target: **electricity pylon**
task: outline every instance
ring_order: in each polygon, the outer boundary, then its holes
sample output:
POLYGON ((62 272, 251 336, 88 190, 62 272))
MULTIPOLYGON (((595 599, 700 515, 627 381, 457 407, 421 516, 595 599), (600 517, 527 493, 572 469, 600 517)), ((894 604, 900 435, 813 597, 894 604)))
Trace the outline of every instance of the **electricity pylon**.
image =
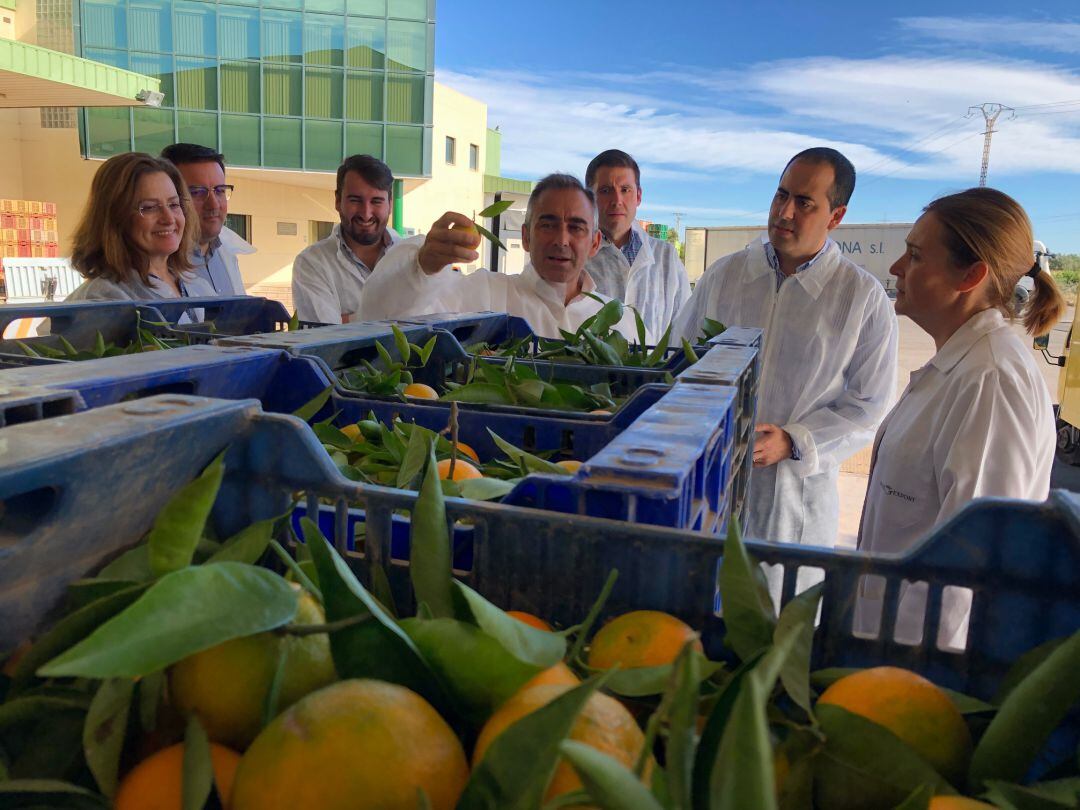
POLYGON ((986 184, 992 136, 995 132, 994 125, 1003 111, 1013 114, 1009 117, 1015 117, 1015 109, 996 103, 985 103, 981 105, 969 107, 968 116, 972 116, 977 111, 981 112, 987 125, 984 134, 984 144, 980 176, 979 186, 983 188, 986 184))

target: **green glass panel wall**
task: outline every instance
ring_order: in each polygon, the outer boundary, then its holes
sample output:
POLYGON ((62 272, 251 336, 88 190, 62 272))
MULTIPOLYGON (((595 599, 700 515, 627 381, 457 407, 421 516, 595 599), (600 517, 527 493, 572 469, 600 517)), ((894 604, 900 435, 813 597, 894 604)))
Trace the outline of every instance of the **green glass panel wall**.
POLYGON ((177 111, 177 142, 200 144, 214 149, 218 149, 218 136, 217 115, 213 113, 177 111))
POLYGON ((391 74, 387 76, 386 97, 386 121, 391 122, 412 123, 425 124, 425 77, 421 75, 416 76, 391 74))
POLYGON ((345 33, 341 17, 319 14, 307 14, 305 18, 304 37, 304 61, 311 65, 340 66, 344 64, 344 51, 345 33))
POLYGON ((256 116, 221 114, 221 151, 225 154, 227 162, 233 165, 258 166, 262 165, 260 150, 261 137, 260 128, 260 119, 256 116))
POLYGON ((386 17, 386 0, 347 0, 347 12, 351 15, 360 15, 380 17, 386 17))
POLYGON ((342 150, 342 124, 339 122, 310 120, 305 122, 305 167, 309 170, 335 171, 343 159, 342 150))
POLYGON ((429 9, 428 4, 428 0, 390 0, 389 12, 389 16, 409 19, 422 20, 428 19, 429 9))
POLYGON ((134 150, 156 155, 164 148, 175 142, 174 131, 174 113, 168 110, 144 107, 132 109, 132 113, 134 128, 134 150))
POLYGON ((130 113, 128 108, 91 108, 86 110, 86 118, 88 141, 88 152, 91 157, 106 158, 131 150, 131 134, 130 113))
POLYGON ((307 0, 304 4, 305 10, 311 12, 323 12, 340 14, 345 12, 345 0, 307 0))
POLYGON ((126 7, 121 4, 108 0, 90 0, 83 3, 83 19, 82 32, 84 45, 90 47, 126 48, 128 44, 126 7))
POLYGON ((303 35, 302 14, 293 12, 264 10, 262 16, 262 58, 267 61, 300 63, 302 55, 302 41, 303 35))
POLYGON ((127 46, 133 50, 157 52, 168 52, 172 50, 173 41, 172 30, 172 4, 166 0, 130 0, 128 7, 128 39, 127 46))
POLYGON ((259 59, 259 10, 254 9, 221 5, 218 12, 220 34, 219 41, 219 56, 228 59, 259 59))
POLYGON ((383 126, 379 124, 347 123, 346 128, 346 155, 367 154, 383 160, 383 126))
POLYGON ((263 99, 262 110, 264 114, 275 115, 300 116, 302 112, 302 69, 298 66, 291 66, 272 64, 264 64, 263 69, 263 99))
POLYGON ((306 68, 304 93, 305 105, 305 116, 315 118, 342 119, 344 73, 340 70, 327 68, 306 68))
POLYGON ((387 70, 402 70, 425 71, 428 63, 427 48, 427 23, 398 20, 389 20, 387 24, 386 49, 387 57, 387 70))
POLYGON ((92 49, 88 48, 83 51, 85 58, 123 69, 129 69, 128 51, 124 51, 108 49, 92 49))
POLYGON ((301 120, 292 118, 263 118, 264 165, 270 167, 292 169, 302 168, 302 155, 301 120))
POLYGON ((387 126, 387 144, 385 160, 390 166, 396 175, 418 175, 423 173, 423 127, 387 126))
POLYGON ((347 77, 346 96, 346 118, 351 120, 370 121, 381 121, 383 117, 383 73, 356 73, 350 72, 347 77))
POLYGON ((243 112, 258 113, 260 101, 260 65, 256 62, 222 62, 220 70, 221 74, 221 110, 229 112, 243 112))
POLYGON ((217 60, 196 59, 177 56, 176 89, 176 106, 180 108, 214 110, 218 110, 217 73, 217 60))
POLYGON ((382 70, 385 65, 386 39, 386 22, 380 19, 349 18, 346 37, 346 63, 349 67, 382 70))
POLYGON ((129 66, 130 70, 159 79, 161 83, 160 90, 165 96, 161 106, 168 107, 175 105, 174 70, 173 59, 172 55, 165 55, 138 53, 132 52, 129 58, 129 66))
POLYGON ((175 9, 175 52, 179 54, 199 56, 209 56, 217 53, 217 17, 214 4, 191 2, 177 2, 175 9))

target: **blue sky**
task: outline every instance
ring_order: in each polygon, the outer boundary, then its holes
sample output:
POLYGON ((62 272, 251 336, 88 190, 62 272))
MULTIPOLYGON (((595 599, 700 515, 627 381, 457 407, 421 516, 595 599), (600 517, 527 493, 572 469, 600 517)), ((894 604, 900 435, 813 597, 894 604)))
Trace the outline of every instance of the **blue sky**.
POLYGON ((1043 2, 1020 15, 1021 4, 987 0, 978 3, 756 2, 606 2, 547 0, 539 3, 439 0, 436 31, 436 80, 488 103, 489 124, 503 131, 502 174, 530 179, 558 169, 582 175, 590 157, 611 146, 631 151, 642 166, 642 218, 674 224, 673 211, 684 212, 683 225, 761 225, 781 169, 790 155, 810 145, 834 145, 854 161, 860 177, 845 222, 913 221, 931 198, 978 184, 984 128, 981 114, 965 118, 969 106, 993 101, 1016 108, 1015 118, 999 120, 991 151, 989 183, 1015 196, 1028 208, 1038 237, 1056 252, 1080 252, 1080 3, 1043 2))

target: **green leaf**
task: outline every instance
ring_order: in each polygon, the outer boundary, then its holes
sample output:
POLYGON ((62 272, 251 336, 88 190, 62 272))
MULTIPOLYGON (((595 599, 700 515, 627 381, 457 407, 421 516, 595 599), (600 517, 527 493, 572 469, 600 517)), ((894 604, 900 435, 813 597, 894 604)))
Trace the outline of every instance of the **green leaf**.
POLYGON ((80 713, 87 711, 90 702, 84 697, 74 695, 64 696, 40 695, 29 695, 8 700, 0 705, 0 731, 5 731, 9 729, 41 718, 52 713, 73 710, 80 713))
POLYGON ((774 632, 774 644, 788 634, 795 634, 794 645, 780 672, 780 680, 791 699, 808 713, 812 715, 809 676, 810 659, 814 632, 814 624, 824 584, 818 584, 794 597, 782 610, 774 632))
POLYGON ((292 413, 292 415, 298 417, 307 423, 318 414, 330 398, 335 387, 331 385, 324 389, 313 398, 292 413))
POLYGON ((455 401, 476 404, 514 404, 514 400, 505 387, 489 383, 479 382, 464 385, 446 392, 440 396, 440 401, 455 401))
POLYGON ((773 756, 766 706, 777 679, 798 638, 797 632, 790 632, 779 638, 746 674, 735 697, 722 736, 717 757, 710 774, 711 807, 717 810, 735 810, 752 807, 767 810, 776 809, 776 798, 773 756))
POLYGON ((737 520, 731 520, 725 542, 719 581, 722 611, 727 633, 727 641, 740 659, 746 660, 771 643, 776 622, 772 605, 758 580, 760 568, 745 550, 737 520))
POLYGON ((666 768, 671 810, 692 810, 692 780, 696 749, 696 728, 699 704, 699 687, 702 679, 699 661, 700 655, 694 648, 691 641, 684 645, 675 663, 666 755, 666 768))
POLYGON ((411 515, 410 536, 410 576, 417 602, 425 602, 436 618, 454 617, 452 581, 452 554, 443 493, 437 470, 433 442, 425 440, 428 461, 423 481, 411 515))
POLYGON ((468 615, 478 627, 497 641, 509 653, 519 660, 539 668, 547 669, 562 660, 566 652, 566 642, 562 635, 534 628, 515 619, 463 583, 455 580, 452 584, 468 609, 468 615))
POLYGON ((902 802, 896 806, 895 810, 927 810, 928 805, 934 794, 932 786, 923 785, 914 789, 910 795, 902 802))
POLYGON ((98 579, 121 580, 136 582, 148 582, 154 579, 154 574, 150 567, 150 551, 146 542, 142 542, 123 553, 102 569, 98 575, 98 579))
POLYGON ((409 434, 409 439, 403 459, 397 471, 396 484, 397 488, 414 489, 421 474, 424 470, 435 435, 433 432, 415 425, 409 434))
POLYGON ((298 315, 298 311, 294 310, 287 324, 287 331, 291 332, 300 330, 300 321, 298 315))
POLYGON ((647 367, 653 367, 664 361, 670 340, 671 324, 669 324, 655 347, 645 358, 643 365, 647 367))
POLYGON ((200 476, 183 487, 160 511, 147 538, 151 571, 159 577, 184 568, 190 564, 219 490, 224 473, 224 450, 207 467, 200 476))
POLYGON ((210 794, 214 780, 209 740, 196 715, 192 715, 188 722, 185 734, 182 776, 182 810, 201 810, 210 794))
POLYGON ((1063 810, 1080 807, 1080 785, 1075 784, 1077 780, 1072 778, 1070 788, 1064 791, 1047 791, 1043 785, 1035 785, 1028 787, 997 780, 986 780, 986 797, 993 802, 995 806, 1015 810, 1063 810))
POLYGON ((161 704, 165 687, 165 671, 160 671, 146 676, 140 680, 138 684, 140 725, 142 729, 147 732, 152 731, 157 727, 157 721, 158 709, 161 704))
POLYGON ((706 343, 712 338, 726 331, 727 327, 722 322, 709 318, 705 318, 703 322, 701 341, 706 343))
POLYGON ((205 564, 212 564, 230 561, 251 564, 255 564, 264 554, 273 536, 275 529, 279 522, 288 517, 289 511, 283 515, 254 523, 243 529, 225 542, 220 549, 207 560, 205 564))
POLYGON ((229 640, 279 627, 294 618, 298 602, 297 594, 285 580, 268 570, 233 562, 182 569, 166 575, 154 584, 133 604, 98 628, 88 637, 39 669, 38 674, 47 677, 139 677, 155 672, 187 656, 229 640))
POLYGON ((425 367, 437 343, 438 338, 437 334, 432 336, 421 349, 412 348, 418 358, 420 367, 425 367))
POLYGON ((479 218, 493 218, 500 215, 511 207, 514 202, 511 200, 500 200, 481 210, 477 216, 479 218))
POLYGON ((30 346, 19 340, 14 341, 18 347, 22 350, 24 354, 30 357, 38 358, 42 356, 30 346))
MULTIPOLYGON (((296 581, 321 604, 325 603, 317 582, 317 575, 313 577, 309 572, 309 567, 313 569, 312 561, 308 559, 301 563, 297 562, 282 545, 275 540, 271 540, 270 548, 282 562, 296 581)), ((301 544, 300 548, 306 551, 309 547, 301 544)))
POLYGON ((575 720, 590 697, 604 681, 604 676, 597 676, 571 689, 507 727, 492 743, 474 769, 455 810, 534 810, 541 805, 546 788, 557 765, 561 751, 560 745, 569 735, 575 720))
POLYGON ((1000 705, 1012 690, 1045 661, 1047 657, 1065 642, 1067 638, 1058 638, 1042 644, 1025 652, 1015 660, 1003 679, 991 702, 996 705, 1000 705))
POLYGON ((10 695, 20 691, 34 679, 35 672, 44 664, 86 637, 95 629, 131 605, 147 589, 148 585, 138 584, 105 596, 66 616, 37 641, 20 661, 13 672, 10 695))
POLYGON ((93 352, 95 356, 99 358, 105 355, 106 345, 102 334, 99 330, 96 334, 93 352))
MULTIPOLYGON (((669 686, 674 668, 673 663, 655 666, 620 669, 613 672, 606 685, 607 690, 618 695, 628 697, 643 697, 662 694, 669 686)), ((709 661, 696 650, 694 654, 697 660, 696 668, 699 675, 699 682, 712 676, 723 669, 723 663, 709 661)))
POLYGON ((68 357, 74 357, 79 354, 79 350, 74 347, 66 338, 63 334, 56 336, 63 350, 68 357))
POLYGON ((77 785, 55 780, 35 779, 18 779, 0 782, 0 804, 7 810, 40 810, 45 807, 54 810, 109 810, 110 804, 106 798, 77 785))
MULTIPOLYGON (((374 344, 377 352, 387 371, 392 371, 401 364, 396 364, 386 348, 381 341, 376 340, 374 344)), ((407 362, 408 353, 402 359, 402 363, 407 362)))
POLYGON ((505 244, 491 232, 482 226, 474 222, 473 224, 477 231, 484 237, 505 251, 507 250, 505 244))
POLYGON ((1080 667, 1080 632, 1076 632, 1058 647, 1009 693, 977 745, 971 761, 969 781, 976 788, 990 778, 1019 782, 1041 750, 1049 736, 1080 698, 1080 678, 1075 676, 1080 667))
POLYGON ((592 629, 599 617, 611 593, 618 578, 618 569, 612 569, 609 573, 604 585, 583 621, 577 629, 574 643, 567 658, 572 662, 580 660, 583 651, 586 643, 591 634, 592 629))
POLYGON ((430 668, 409 636, 357 579, 347 564, 310 520, 304 517, 301 522, 304 528, 305 540, 317 568, 328 623, 370 614, 372 620, 330 633, 331 650, 338 675, 342 678, 372 678, 400 684, 422 695, 437 708, 445 708, 446 698, 430 668))
POLYGON ((616 299, 607 300, 596 314, 589 331, 595 336, 600 336, 605 334, 622 319, 624 312, 624 305, 620 300, 616 299))
POLYGON ((886 728, 837 706, 819 703, 816 707, 816 714, 826 739, 825 745, 816 758, 817 799, 820 806, 844 803, 857 796, 873 806, 893 806, 907 799, 913 791, 925 785, 932 786, 935 793, 954 794, 955 790, 921 757, 886 728))
POLYGON ((515 487, 517 482, 486 477, 476 479, 466 479, 460 482, 461 497, 472 500, 484 501, 501 499, 510 493, 515 487))
POLYGON ((516 463, 523 465, 526 470, 534 472, 552 473, 558 475, 566 475, 566 470, 551 462, 521 450, 498 436, 495 432, 488 428, 488 432, 499 449, 516 463))
POLYGON ((682 346, 685 357, 690 365, 694 364, 698 362, 699 358, 689 341, 682 337, 682 346))
POLYGON ((402 363, 408 363, 411 356, 411 347, 407 337, 396 324, 391 324, 394 342, 402 363))
POLYGON ((106 796, 113 797, 117 789, 120 761, 135 682, 127 677, 103 680, 89 707, 83 733, 83 748, 86 761, 100 788, 106 796))
POLYGON ((289 645, 285 643, 283 639, 277 639, 277 652, 274 672, 266 696, 263 708, 262 725, 264 729, 279 713, 280 696, 288 663, 289 645))
POLYGON ((576 771, 590 797, 604 810, 664 810, 663 806, 653 797, 649 790, 634 773, 617 760, 591 746, 567 739, 558 746, 561 753, 576 771))

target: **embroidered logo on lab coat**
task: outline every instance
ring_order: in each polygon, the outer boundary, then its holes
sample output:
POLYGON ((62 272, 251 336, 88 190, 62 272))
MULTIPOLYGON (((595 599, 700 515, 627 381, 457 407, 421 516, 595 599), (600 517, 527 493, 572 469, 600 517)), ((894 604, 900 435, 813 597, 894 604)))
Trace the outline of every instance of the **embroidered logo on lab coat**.
POLYGON ((913 503, 917 501, 916 497, 896 489, 883 482, 879 483, 887 495, 893 496, 907 501, 913 503))

